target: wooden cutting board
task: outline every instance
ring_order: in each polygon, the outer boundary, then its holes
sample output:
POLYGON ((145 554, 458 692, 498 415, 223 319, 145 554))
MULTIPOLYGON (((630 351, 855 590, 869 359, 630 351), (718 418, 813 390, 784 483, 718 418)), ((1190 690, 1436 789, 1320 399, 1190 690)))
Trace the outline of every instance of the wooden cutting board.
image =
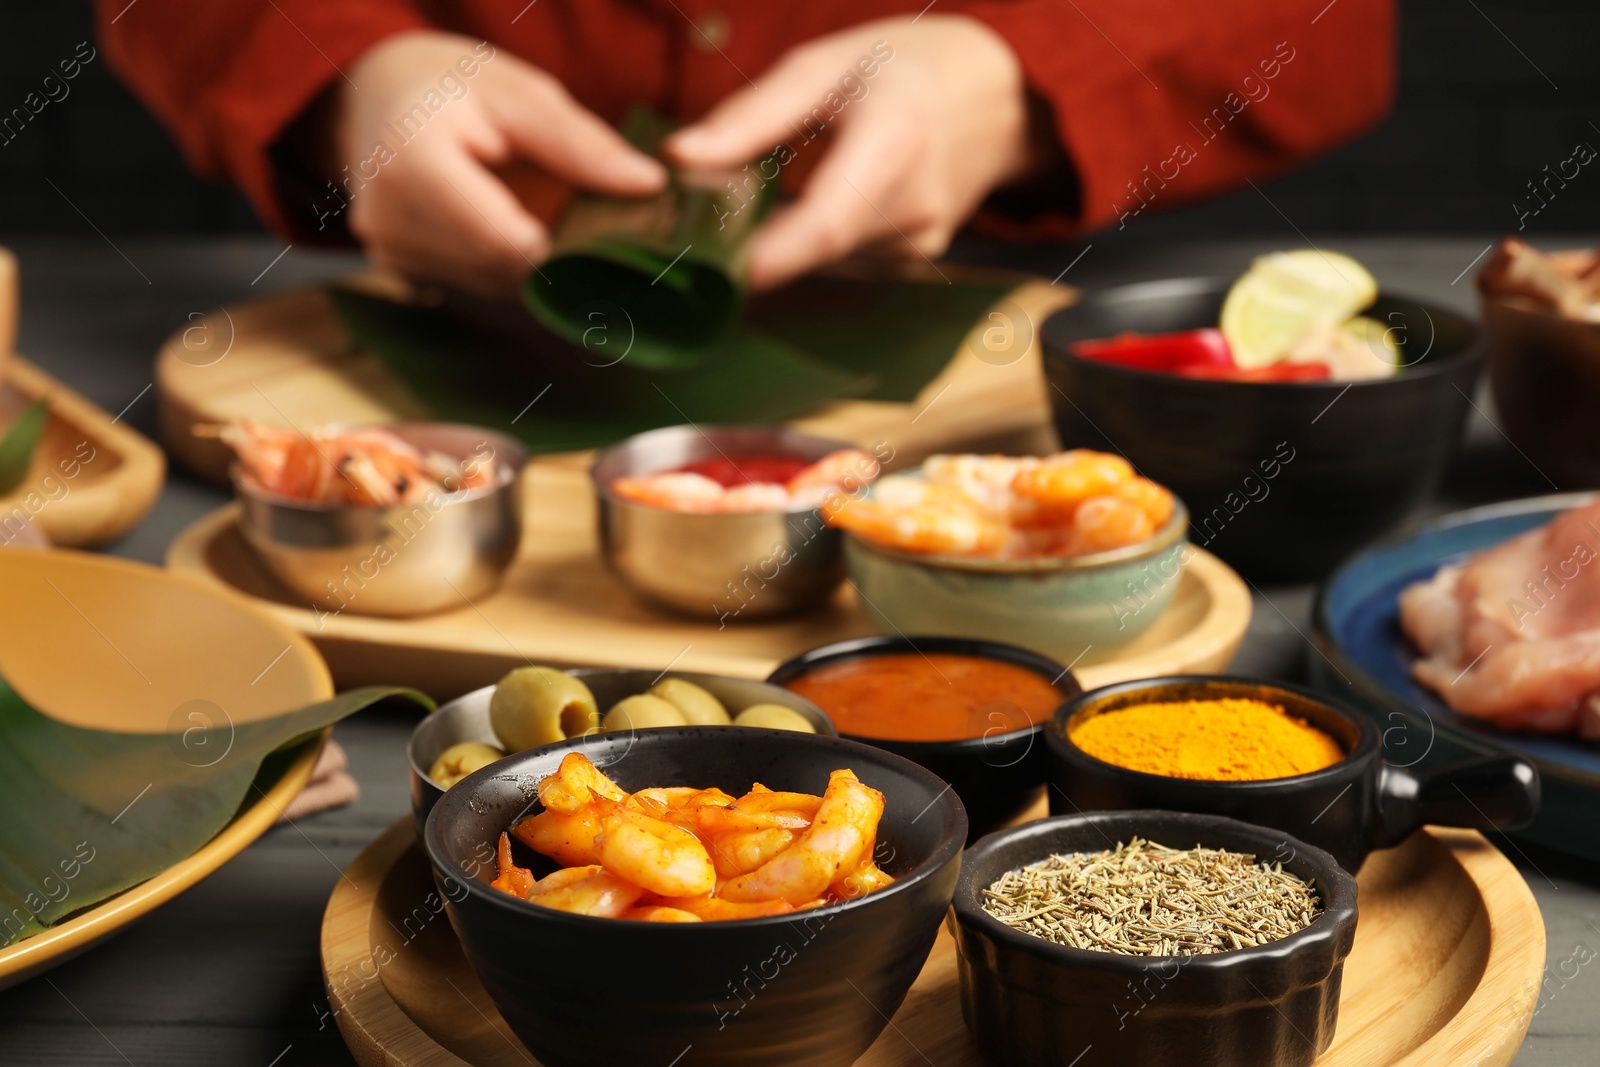
MULTIPOLYGON (((1346 961, 1336 1039, 1317 1067, 1501 1067, 1511 1061, 1526 1034, 1538 997, 1545 956, 1545 934, 1537 903, 1517 870, 1477 832, 1429 827, 1395 849, 1373 853, 1360 873, 1360 917, 1353 951, 1346 961)), ((537 1063, 513 1035, 471 970, 445 918, 425 902, 437 899, 427 862, 415 846, 415 829, 409 817, 383 834, 360 855, 337 884, 324 915, 320 947, 331 1012, 357 1061, 365 1067, 528 1067, 537 1063)), ((898 1013, 856 1067, 984 1067, 985 1061, 962 1023, 954 941, 942 930, 929 959, 898 1013)))
POLYGON ((80 548, 99 544, 125 533, 149 511, 164 484, 165 458, 158 447, 34 365, 14 356, 0 363, 0 428, 37 399, 48 401, 49 419, 34 451, 28 477, 12 492, 0 498, 0 545, 17 538, 25 525, 57 545, 80 548))

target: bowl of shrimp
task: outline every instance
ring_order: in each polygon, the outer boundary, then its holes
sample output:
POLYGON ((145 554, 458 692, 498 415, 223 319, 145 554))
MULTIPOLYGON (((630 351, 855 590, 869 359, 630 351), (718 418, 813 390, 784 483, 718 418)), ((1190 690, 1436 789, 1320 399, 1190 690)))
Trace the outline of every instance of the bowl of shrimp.
POLYGON ((580 737, 513 756, 471 774, 439 799, 426 823, 425 848, 465 956, 512 1030, 546 1067, 663 1063, 710 1065, 851 1063, 873 1043, 902 1002, 930 952, 954 891, 967 829, 965 810, 943 781, 910 761, 873 747, 821 734, 692 726, 580 737))
POLYGON ((598 527, 602 556, 613 573, 645 601, 675 612, 728 623, 792 613, 816 606, 831 597, 845 577, 839 534, 822 519, 819 510, 829 499, 861 493, 879 472, 879 457, 849 444, 781 427, 685 425, 640 433, 600 452, 590 472, 598 504, 598 527))
POLYGON ((520 475, 527 451, 511 437, 478 427, 440 423, 406 423, 360 428, 325 426, 302 431, 241 420, 217 433, 237 454, 231 473, 240 506, 239 529, 267 569, 295 596, 306 598, 320 617, 343 613, 403 617, 462 607, 494 588, 513 559, 521 536, 520 475))
POLYGON ((1120 456, 1076 449, 1048 456, 932 455, 917 469, 883 477, 865 493, 833 498, 823 511, 827 522, 845 532, 844 556, 863 611, 883 633, 950 635, 1011 644, 1072 664, 1091 647, 1103 653, 1131 642, 1152 625, 1173 597, 1187 544, 1188 515, 1182 503, 1167 489, 1142 477, 1120 456))

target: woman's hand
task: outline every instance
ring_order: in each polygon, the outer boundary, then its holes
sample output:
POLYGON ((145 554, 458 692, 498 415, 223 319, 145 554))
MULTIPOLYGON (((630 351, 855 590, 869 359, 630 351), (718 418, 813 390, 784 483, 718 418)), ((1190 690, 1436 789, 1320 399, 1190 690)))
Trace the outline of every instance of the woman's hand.
POLYGON ((505 51, 450 33, 420 32, 391 37, 366 52, 351 71, 336 104, 337 172, 344 165, 365 184, 349 183, 349 227, 375 262, 420 279, 445 282, 487 295, 513 294, 520 279, 549 253, 548 231, 489 168, 525 159, 582 188, 634 197, 659 191, 666 179, 663 166, 628 145, 612 128, 576 102, 556 79, 505 51))
POLYGON ((689 168, 737 168, 754 159, 763 159, 762 176, 820 146, 807 142, 825 122, 834 142, 810 175, 797 202, 770 220, 752 240, 749 262, 753 286, 770 287, 871 244, 914 259, 942 254, 953 234, 992 189, 1026 174, 1030 167, 1028 101, 1020 67, 1008 45, 984 25, 967 17, 927 15, 868 23, 797 46, 758 79, 758 87, 741 90, 719 104, 699 122, 678 132, 666 145, 670 157, 689 168))

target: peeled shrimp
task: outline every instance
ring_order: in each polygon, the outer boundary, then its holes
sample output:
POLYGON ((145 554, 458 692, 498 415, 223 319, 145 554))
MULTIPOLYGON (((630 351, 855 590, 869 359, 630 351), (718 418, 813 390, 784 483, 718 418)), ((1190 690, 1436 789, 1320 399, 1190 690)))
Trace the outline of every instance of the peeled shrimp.
POLYGON ((753 872, 732 879, 722 888, 722 895, 730 901, 743 902, 782 899, 798 906, 820 897, 842 872, 854 870, 873 846, 884 805, 883 794, 862 784, 850 770, 833 771, 814 821, 793 845, 753 872))
POLYGON ((793 502, 819 505, 836 492, 855 493, 876 479, 881 469, 879 462, 871 454, 859 449, 843 449, 832 452, 798 472, 786 483, 786 489, 793 502))
POLYGON ((666 472, 637 477, 624 477, 614 480, 610 487, 614 494, 628 500, 664 509, 687 512, 712 512, 716 510, 725 491, 722 485, 710 478, 691 472, 666 472))
POLYGON ((546 809, 567 813, 576 813, 592 803, 596 797, 620 803, 627 795, 583 754, 571 751, 563 759, 556 772, 544 778, 539 785, 539 797, 546 809))
POLYGON ((833 883, 829 888, 829 896, 842 900, 852 900, 893 883, 894 879, 880 869, 872 859, 869 850, 868 854, 856 868, 833 883))
POLYGON ((1023 471, 1035 469, 1041 462, 1037 457, 1019 456, 961 454, 957 455, 937 454, 929 457, 922 464, 923 475, 931 481, 956 487, 979 504, 1001 513, 1009 512, 1013 505, 1012 484, 1023 471))
POLYGON ((1036 467, 1020 471, 1010 486, 1018 501, 1012 520, 1019 526, 1052 524, 1070 521, 1079 506, 1089 498, 1109 493, 1113 487, 1135 476, 1131 465, 1121 457, 1084 450, 1072 450, 1046 459, 1036 467))
POLYGON ((699 916, 681 909, 657 905, 638 905, 621 915, 620 918, 649 922, 703 922, 699 916))
POLYGON ((795 906, 784 900, 779 899, 751 902, 733 902, 707 893, 696 897, 661 899, 658 904, 695 915, 705 921, 720 921, 755 918, 789 913, 795 910, 795 906))
POLYGON ((873 496, 865 499, 836 498, 825 510, 828 523, 857 533, 871 542, 909 551, 982 555, 995 553, 1005 545, 1009 531, 1001 518, 979 507, 957 488, 910 477, 891 477, 880 482, 873 496))
POLYGON ((1083 501, 1074 512, 1072 536, 1069 543, 1074 552, 1093 552, 1131 545, 1149 538, 1154 532, 1155 527, 1146 513, 1135 505, 1117 497, 1109 495, 1098 495, 1083 501))
POLYGON ((536 904, 558 910, 599 917, 620 917, 630 909, 645 892, 642 888, 598 866, 560 869, 536 883, 527 899, 536 904))
POLYGON ((536 882, 530 870, 515 865, 511 852, 510 839, 507 834, 501 833, 497 851, 497 877, 490 883, 492 887, 519 897, 526 899, 536 882))
POLYGON ((616 807, 604 814, 601 844, 601 861, 607 870, 651 892, 672 897, 696 895, 714 890, 716 882, 715 869, 705 846, 697 836, 686 829, 624 807, 616 807))
POLYGON ((567 812, 549 809, 523 819, 513 827, 511 833, 526 845, 566 866, 580 866, 601 863, 600 838, 602 834, 602 822, 599 813, 590 805, 573 812, 567 812))
POLYGON ((794 831, 780 828, 771 828, 735 833, 729 833, 714 837, 706 843, 719 879, 730 879, 755 870, 774 858, 794 842, 796 835, 794 831))

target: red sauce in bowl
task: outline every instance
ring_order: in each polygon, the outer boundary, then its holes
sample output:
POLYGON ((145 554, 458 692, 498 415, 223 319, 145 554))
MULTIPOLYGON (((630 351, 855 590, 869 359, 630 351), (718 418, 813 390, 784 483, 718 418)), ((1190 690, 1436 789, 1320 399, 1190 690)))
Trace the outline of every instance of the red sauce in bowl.
POLYGON ((785 684, 787 688, 817 704, 832 718, 841 733, 866 738, 908 741, 954 741, 1019 730, 1044 721, 1065 698, 1050 680, 1027 668, 986 657, 943 653, 898 653, 864 657, 819 667, 785 684))
POLYGON ((803 458, 782 454, 745 454, 729 456, 712 456, 678 467, 674 473, 696 473, 717 482, 726 488, 753 483, 773 483, 784 484, 809 465, 803 458))

